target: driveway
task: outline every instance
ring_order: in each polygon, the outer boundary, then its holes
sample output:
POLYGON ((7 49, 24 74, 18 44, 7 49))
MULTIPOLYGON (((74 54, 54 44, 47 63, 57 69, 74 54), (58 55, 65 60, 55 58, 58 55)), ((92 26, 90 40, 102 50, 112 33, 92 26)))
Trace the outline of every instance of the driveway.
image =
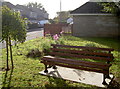
MULTIPOLYGON (((43 37, 44 36, 43 32, 44 34, 44 29, 42 28, 38 28, 36 29, 29 29, 27 32, 27 34, 26 41, 34 39, 38 37, 43 37)), ((3 48, 7 47, 4 45, 6 45, 5 42, 1 43, 0 44, 0 49, 3 48)), ((14 45, 14 42, 12 42, 12 45, 14 45)))

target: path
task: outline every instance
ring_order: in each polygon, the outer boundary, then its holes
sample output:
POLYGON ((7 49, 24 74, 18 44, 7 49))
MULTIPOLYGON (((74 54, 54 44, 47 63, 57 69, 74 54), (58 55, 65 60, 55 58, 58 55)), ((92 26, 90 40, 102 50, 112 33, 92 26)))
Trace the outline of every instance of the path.
MULTIPOLYGON (((44 29, 42 28, 39 28, 35 29, 30 29, 27 33, 26 41, 34 39, 37 37, 41 37, 44 36, 43 31, 44 33, 44 29)), ((7 47, 4 45, 6 45, 5 42, 1 43, 0 44, 0 49, 3 48, 7 47)), ((11 43, 14 45, 14 42, 11 43)))

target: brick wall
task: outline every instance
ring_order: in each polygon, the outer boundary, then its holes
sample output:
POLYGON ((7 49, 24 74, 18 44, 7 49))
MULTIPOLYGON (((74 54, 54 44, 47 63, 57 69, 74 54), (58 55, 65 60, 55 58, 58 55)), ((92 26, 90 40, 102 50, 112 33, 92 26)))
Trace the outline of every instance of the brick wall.
POLYGON ((80 15, 81 16, 74 16, 73 18, 74 22, 73 27, 73 31, 72 35, 74 36, 89 37, 114 37, 120 35, 118 29, 119 24, 118 23, 118 19, 116 17, 112 16, 108 15, 110 16, 87 16, 89 15, 84 16, 80 15))

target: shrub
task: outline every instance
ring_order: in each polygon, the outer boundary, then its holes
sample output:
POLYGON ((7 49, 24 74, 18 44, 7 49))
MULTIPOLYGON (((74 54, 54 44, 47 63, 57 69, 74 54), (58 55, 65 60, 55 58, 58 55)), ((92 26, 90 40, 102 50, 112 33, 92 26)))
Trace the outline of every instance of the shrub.
POLYGON ((51 39, 53 38, 50 37, 42 39, 44 40, 41 44, 42 48, 41 46, 43 52, 44 52, 45 55, 49 53, 50 52, 51 44, 55 44, 55 41, 51 39))
POLYGON ((33 49, 25 56, 35 58, 35 57, 39 57, 43 56, 43 54, 40 50, 39 52, 39 49, 33 49))
POLYGON ((53 38, 54 41, 55 39, 55 43, 58 44, 64 44, 64 42, 63 37, 62 39, 63 33, 65 31, 62 31, 58 34, 53 35, 52 39, 53 38))
POLYGON ((61 44, 62 45, 63 44, 64 46, 65 43, 63 38, 61 36, 61 38, 57 40, 57 44, 61 44))

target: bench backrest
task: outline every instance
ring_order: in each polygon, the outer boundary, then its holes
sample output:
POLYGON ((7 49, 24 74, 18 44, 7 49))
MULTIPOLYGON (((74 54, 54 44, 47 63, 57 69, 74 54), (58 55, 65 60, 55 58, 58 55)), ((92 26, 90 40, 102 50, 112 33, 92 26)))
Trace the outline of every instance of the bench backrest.
POLYGON ((76 46, 62 45, 53 44, 50 46, 53 46, 53 48, 51 48, 52 52, 50 52, 50 55, 57 56, 61 56, 72 57, 86 59, 90 59, 104 61, 108 63, 112 61, 114 58, 112 53, 111 55, 111 51, 115 50, 114 49, 108 48, 104 48, 90 47, 80 46, 76 46))

